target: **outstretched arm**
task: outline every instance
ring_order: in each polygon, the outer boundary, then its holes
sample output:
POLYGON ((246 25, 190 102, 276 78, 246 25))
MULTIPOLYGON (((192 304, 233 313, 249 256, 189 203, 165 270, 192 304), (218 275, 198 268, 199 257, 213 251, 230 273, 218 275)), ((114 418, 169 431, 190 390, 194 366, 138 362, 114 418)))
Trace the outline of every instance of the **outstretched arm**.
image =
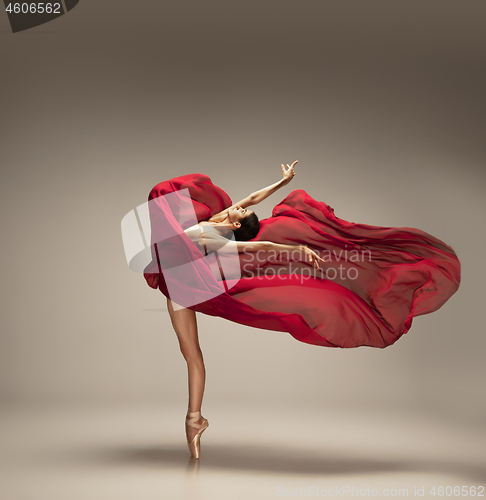
POLYGON ((314 266, 319 270, 319 261, 324 262, 324 260, 314 251, 310 249, 305 245, 281 244, 268 241, 230 241, 220 235, 210 232, 205 236, 205 246, 207 251, 230 252, 234 252, 235 250, 239 253, 260 252, 274 252, 279 256, 284 257, 288 260, 297 260, 308 264, 314 266))
POLYGON ((295 174, 294 169, 294 165, 299 161, 297 160, 290 165, 287 164, 287 168, 281 163, 282 173, 282 179, 275 183, 258 191, 254 192, 245 198, 222 211, 212 216, 209 220, 212 221, 217 221, 224 220, 231 208, 238 206, 242 208, 246 208, 259 203, 282 187, 288 184, 295 174))
POLYGON ((297 260, 308 264, 314 266, 319 270, 319 261, 325 262, 316 252, 304 245, 281 244, 268 241, 260 241, 254 242, 238 241, 235 242, 239 252, 256 252, 260 251, 267 252, 274 252, 281 257, 284 257, 288 260, 297 260))
POLYGON ((287 163, 287 168, 281 163, 282 173, 283 176, 281 180, 267 187, 253 193, 250 196, 253 202, 252 204, 258 204, 282 187, 288 184, 292 179, 295 174, 294 170, 294 166, 299 160, 295 160, 290 166, 287 163))

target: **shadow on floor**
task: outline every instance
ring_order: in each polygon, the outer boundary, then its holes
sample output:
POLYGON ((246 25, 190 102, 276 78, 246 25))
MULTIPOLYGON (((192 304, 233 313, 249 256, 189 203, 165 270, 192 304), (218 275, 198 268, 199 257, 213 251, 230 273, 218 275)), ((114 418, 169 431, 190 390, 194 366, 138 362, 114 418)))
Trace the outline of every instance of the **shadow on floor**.
POLYGON ((189 472, 205 470, 231 472, 243 472, 264 474, 327 475, 346 475, 386 473, 435 473, 482 483, 486 483, 486 472, 484 466, 444 460, 405 459, 407 460, 366 458, 349 456, 333 456, 333 450, 306 450, 281 446, 263 446, 255 444, 215 445, 209 444, 201 447, 201 460, 191 459, 186 446, 168 447, 133 447, 105 449, 95 449, 83 451, 64 453, 54 456, 55 460, 69 461, 76 465, 111 465, 144 466, 151 465, 166 468, 185 469, 189 472))

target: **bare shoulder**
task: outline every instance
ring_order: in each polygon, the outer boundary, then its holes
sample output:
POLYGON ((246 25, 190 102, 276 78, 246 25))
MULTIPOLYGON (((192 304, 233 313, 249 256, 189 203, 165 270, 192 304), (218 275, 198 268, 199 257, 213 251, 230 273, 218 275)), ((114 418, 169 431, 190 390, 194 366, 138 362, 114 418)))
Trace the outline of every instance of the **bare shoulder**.
POLYGON ((212 216, 209 220, 215 222, 220 222, 224 220, 228 214, 229 210, 238 206, 242 208, 246 208, 256 204, 254 194, 252 194, 235 203, 218 213, 212 216))

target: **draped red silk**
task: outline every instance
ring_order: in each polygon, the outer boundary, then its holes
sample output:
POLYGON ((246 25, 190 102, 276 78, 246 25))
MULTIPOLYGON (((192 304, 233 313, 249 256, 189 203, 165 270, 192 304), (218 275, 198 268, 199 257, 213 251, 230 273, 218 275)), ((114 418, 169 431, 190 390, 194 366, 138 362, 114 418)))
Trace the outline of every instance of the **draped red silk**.
MULTIPOLYGON (((334 211, 328 204, 315 200, 302 190, 294 190, 272 210, 272 217, 260 221, 260 232, 253 241, 262 240, 288 244, 303 244, 314 250, 326 261, 319 272, 307 264, 280 257, 274 252, 240 253, 241 279, 226 279, 224 289, 199 254, 194 276, 188 283, 178 283, 181 298, 195 287, 203 288, 209 299, 189 308, 193 310, 257 328, 288 332, 299 341, 319 346, 349 348, 363 346, 383 348, 393 344, 410 329, 413 317, 437 311, 457 290, 460 282, 460 263, 453 249, 442 241, 419 229, 374 226, 349 222, 335 216, 334 211)), ((198 221, 205 220, 232 204, 230 197, 204 174, 189 174, 159 183, 151 191, 149 197, 153 241, 162 225, 179 235, 180 241, 161 250, 180 257, 182 245, 185 262, 197 259, 197 248, 181 233, 189 224, 179 224, 175 218, 167 217, 167 207, 163 202, 163 195, 188 188, 198 221)), ((176 302, 176 297, 169 295, 159 248, 152 261, 145 269, 144 276, 148 284, 176 302)))

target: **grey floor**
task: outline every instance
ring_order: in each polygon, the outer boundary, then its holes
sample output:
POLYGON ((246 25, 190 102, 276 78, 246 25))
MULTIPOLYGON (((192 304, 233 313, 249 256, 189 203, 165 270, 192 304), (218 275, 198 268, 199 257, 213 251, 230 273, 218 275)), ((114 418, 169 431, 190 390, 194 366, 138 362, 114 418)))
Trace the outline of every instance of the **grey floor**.
POLYGON ((148 499, 266 499, 283 497, 328 496, 419 496, 423 487, 424 497, 437 498, 430 493, 433 487, 477 487, 486 484, 486 437, 483 429, 438 421, 436 417, 403 411, 365 410, 361 411, 276 408, 210 408, 203 412, 211 424, 202 438, 202 458, 198 461, 190 459, 184 439, 184 407, 133 405, 98 408, 10 408, 1 410, 1 479, 0 498, 8 500, 148 499))

